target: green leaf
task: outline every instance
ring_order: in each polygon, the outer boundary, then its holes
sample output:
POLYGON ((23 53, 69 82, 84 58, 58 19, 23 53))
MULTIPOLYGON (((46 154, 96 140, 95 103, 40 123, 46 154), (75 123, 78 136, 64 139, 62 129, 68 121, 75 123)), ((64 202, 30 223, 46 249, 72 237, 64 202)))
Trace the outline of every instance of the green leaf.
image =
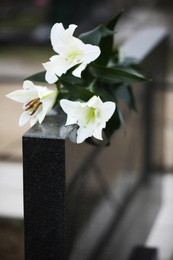
MULTIPOLYGON (((101 39, 100 46, 99 44, 101 51, 101 55, 98 57, 97 62, 97 63, 102 65, 106 65, 110 58, 113 50, 113 46, 114 40, 113 35, 110 35, 106 37, 101 39)), ((116 25, 123 12, 123 10, 117 14, 114 18, 107 23, 106 28, 109 30, 114 31, 116 25)))
POLYGON ((61 93, 60 91, 57 98, 58 103, 61 99, 69 99, 69 95, 68 91, 62 91, 61 89, 61 93))
POLYGON ((73 83, 72 84, 84 87, 87 87, 88 85, 87 81, 82 78, 77 77, 71 74, 64 74, 59 78, 62 78, 66 81, 73 83))
POLYGON ((112 135, 116 130, 120 128, 121 124, 121 123, 117 109, 116 109, 113 115, 108 122, 107 121, 106 128, 105 127, 104 132, 106 136, 107 140, 108 138, 108 144, 110 141, 110 139, 112 135))
POLYGON ((106 26, 109 30, 114 30, 115 27, 122 14, 124 11, 124 9, 122 9, 119 13, 108 22, 106 26))
POLYGON ((122 70, 129 73, 143 78, 143 77, 135 68, 131 67, 119 67, 119 69, 123 69, 122 70))
POLYGON ((47 82, 45 79, 45 73, 47 72, 44 71, 39 73, 38 73, 30 76, 23 80, 28 80, 38 82, 48 83, 47 82))
POLYGON ((101 25, 90 31, 79 35, 79 39, 80 39, 86 44, 91 44, 99 46, 101 50, 101 54, 98 59, 97 58, 99 64, 106 64, 108 61, 111 55, 113 47, 113 37, 116 32, 115 33, 114 29, 123 11, 122 11, 119 13, 111 20, 106 25, 101 25))
POLYGON ((136 83, 150 81, 150 79, 147 79, 143 77, 133 74, 128 72, 123 69, 115 68, 109 68, 102 66, 97 65, 93 63, 92 63, 89 68, 92 75, 97 78, 105 82, 109 82, 119 83, 123 82, 124 83, 136 83))
POLYGON ((139 61, 137 58, 131 57, 125 57, 125 59, 123 63, 124 66, 129 66, 136 65, 140 62, 139 61))
POLYGON ((123 128, 125 133, 126 133, 126 128, 125 124, 121 111, 120 107, 117 101, 116 106, 117 111, 120 121, 120 122, 123 128))
POLYGON ((94 86, 96 82, 95 78, 93 81, 91 81, 87 88, 89 91, 94 93, 94 86))
POLYGON ((115 92, 116 97, 120 98, 122 100, 127 104, 129 108, 135 110, 137 113, 137 110, 135 100, 133 93, 132 88, 129 84, 121 84, 117 89, 116 87, 114 94, 115 92))
POLYGON ((107 85, 106 87, 103 85, 102 87, 97 81, 97 85, 96 83, 93 87, 93 90, 96 95, 100 96, 101 100, 105 102, 107 101, 111 101, 116 103, 117 100, 113 94, 112 96, 112 92, 111 94, 107 85), (107 90, 106 88, 107 87, 107 90))
POLYGON ((104 130, 105 135, 108 140, 108 144, 110 143, 110 139, 114 132, 119 129, 122 124, 123 130, 124 128, 124 133, 126 133, 126 128, 124 120, 121 112, 120 107, 118 102, 116 102, 116 109, 113 115, 109 121, 107 122, 106 127, 104 130))
POLYGON ((82 64, 83 63, 79 63, 75 65, 74 66, 67 70, 66 75, 70 74, 82 64))
POLYGON ((105 37, 110 36, 115 34, 115 32, 111 30, 107 29, 105 25, 99 25, 99 26, 92 30, 88 32, 84 33, 80 35, 79 36, 78 38, 84 42, 86 44, 90 44, 99 46, 100 41, 102 37, 105 37))
POLYGON ((84 101, 88 101, 94 94, 87 89, 72 83, 73 82, 68 81, 62 77, 59 77, 59 79, 63 86, 69 91, 70 99, 76 100, 80 99, 84 101))

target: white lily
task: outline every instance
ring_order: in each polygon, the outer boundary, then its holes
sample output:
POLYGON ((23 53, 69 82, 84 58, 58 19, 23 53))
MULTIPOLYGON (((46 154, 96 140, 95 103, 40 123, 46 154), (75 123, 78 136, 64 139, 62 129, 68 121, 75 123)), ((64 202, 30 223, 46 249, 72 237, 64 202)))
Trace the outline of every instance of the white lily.
POLYGON ((30 120, 30 126, 33 126, 38 120, 40 124, 41 124, 45 117, 50 111, 54 104, 56 100, 57 94, 58 96, 58 91, 51 90, 46 87, 38 86, 34 85, 31 81, 24 81, 23 85, 23 89, 14 91, 5 96, 13 100, 24 104, 23 107, 24 111, 21 116, 19 120, 19 126, 23 126, 25 124, 30 120))
POLYGON ((60 102, 60 104, 65 113, 67 113, 67 118, 66 125, 77 124, 79 125, 79 129, 77 131, 77 143, 81 143, 87 138, 93 136, 98 139, 102 140, 102 129, 106 127, 106 123, 112 116, 114 112, 116 107, 115 103, 110 101, 104 102, 98 97, 97 96, 93 96, 89 101, 84 103, 71 101, 63 99, 60 102))
POLYGON ((69 25, 69 27, 65 30, 62 23, 56 23, 52 28, 50 37, 52 46, 54 50, 59 55, 55 55, 50 58, 50 61, 42 64, 46 70, 46 81, 51 84, 56 82, 58 78, 57 76, 61 76, 64 73, 69 69, 78 64, 81 64, 73 71, 73 75, 79 77, 81 76, 81 72, 85 69, 86 65, 95 60, 100 54, 100 47, 89 44, 85 44, 79 39, 73 36, 74 31, 77 26, 73 24, 69 25))

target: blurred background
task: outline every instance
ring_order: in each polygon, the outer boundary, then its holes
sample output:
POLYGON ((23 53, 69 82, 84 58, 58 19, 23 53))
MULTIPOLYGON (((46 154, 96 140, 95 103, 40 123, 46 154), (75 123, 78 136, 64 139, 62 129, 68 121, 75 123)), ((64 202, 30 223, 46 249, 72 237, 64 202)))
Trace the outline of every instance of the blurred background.
POLYGON ((166 27, 170 33, 170 48, 168 64, 167 85, 164 96, 165 102, 164 113, 163 138, 163 161, 165 172, 163 179, 163 194, 167 190, 166 197, 168 200, 164 206, 163 218, 159 227, 156 225, 154 231, 154 238, 149 238, 148 242, 153 241, 153 246, 160 247, 161 251, 159 260, 171 260, 173 253, 173 175, 173 94, 172 90, 173 76, 173 55, 172 51, 173 39, 173 4, 171 0, 164 1, 160 0, 69 0, 58 1, 54 0, 0 0, 0 119, 1 123, 0 132, 0 259, 5 260, 24 260, 23 214, 23 207, 22 166, 22 135, 29 128, 29 124, 19 129, 18 122, 21 112, 21 105, 6 98, 5 95, 14 90, 22 88, 23 79, 30 75, 34 74, 43 70, 42 63, 47 61, 52 56, 53 52, 50 43, 49 35, 51 26, 56 22, 61 22, 66 26, 72 23, 79 25, 75 35, 91 29, 101 23, 105 23, 123 8, 125 11, 117 27, 118 33, 115 38, 115 44, 119 45, 134 34, 137 31, 145 27, 166 27), (153 240, 157 236, 157 241, 153 240))

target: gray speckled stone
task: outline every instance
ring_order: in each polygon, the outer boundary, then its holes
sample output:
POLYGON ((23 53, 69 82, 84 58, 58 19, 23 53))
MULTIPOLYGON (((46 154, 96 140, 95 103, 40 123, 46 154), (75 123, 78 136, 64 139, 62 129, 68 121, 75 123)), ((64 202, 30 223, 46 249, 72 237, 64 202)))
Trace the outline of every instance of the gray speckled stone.
POLYGON ((63 126, 66 118, 65 114, 60 111, 58 116, 52 115, 47 117, 42 125, 37 124, 30 129, 23 137, 23 149, 24 185, 24 210, 25 232, 25 260, 65 260, 65 138, 73 129, 73 127, 67 127, 63 126))

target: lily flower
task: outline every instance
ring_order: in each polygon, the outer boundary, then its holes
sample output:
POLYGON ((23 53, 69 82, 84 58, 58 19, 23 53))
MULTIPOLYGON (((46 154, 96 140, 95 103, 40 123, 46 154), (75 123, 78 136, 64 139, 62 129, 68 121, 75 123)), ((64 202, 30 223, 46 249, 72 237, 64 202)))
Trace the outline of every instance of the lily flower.
POLYGON ((62 23, 56 23, 52 28, 50 38, 51 38, 51 42, 53 49, 59 55, 55 55, 50 58, 50 61, 42 64, 46 70, 46 75, 45 77, 47 82, 51 84, 56 82, 60 76, 64 73, 69 69, 78 64, 81 64, 73 71, 73 75, 79 77, 81 76, 81 73, 89 63, 95 60, 100 54, 100 48, 97 46, 89 44, 85 44, 79 39, 73 36, 74 30, 76 29, 77 25, 72 24, 65 30, 62 23))
POLYGON ((25 124, 30 120, 30 126, 33 126, 38 120, 40 124, 41 124, 45 117, 50 111, 54 104, 56 100, 57 94, 58 96, 58 91, 51 90, 46 87, 38 86, 34 85, 32 82, 27 80, 28 81, 24 81, 23 85, 23 89, 14 91, 5 96, 13 100, 24 104, 23 107, 24 111, 21 116, 19 120, 19 126, 23 126, 25 124))
POLYGON ((106 127, 106 123, 112 116, 114 112, 116 107, 115 103, 110 101, 104 102, 99 98, 101 97, 93 96, 88 102, 82 103, 78 101, 71 101, 63 99, 59 102, 62 108, 67 115, 67 118, 66 125, 77 124, 78 124, 79 127, 77 131, 77 143, 81 143, 87 138, 93 136, 99 140, 103 140, 102 135, 102 129, 106 127))

